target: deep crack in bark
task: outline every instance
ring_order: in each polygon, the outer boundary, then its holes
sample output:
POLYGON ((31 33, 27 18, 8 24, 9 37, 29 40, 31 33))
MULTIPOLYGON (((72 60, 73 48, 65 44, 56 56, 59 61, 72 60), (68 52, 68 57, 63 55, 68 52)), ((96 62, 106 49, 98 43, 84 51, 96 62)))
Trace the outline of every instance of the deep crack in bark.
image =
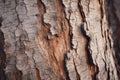
POLYGON ((2 23, 3 19, 4 18, 0 17, 0 80, 6 80, 5 71, 4 72, 6 60, 6 55, 4 51, 4 50, 5 41, 4 43, 5 38, 4 40, 4 35, 2 31, 1 30, 2 23))

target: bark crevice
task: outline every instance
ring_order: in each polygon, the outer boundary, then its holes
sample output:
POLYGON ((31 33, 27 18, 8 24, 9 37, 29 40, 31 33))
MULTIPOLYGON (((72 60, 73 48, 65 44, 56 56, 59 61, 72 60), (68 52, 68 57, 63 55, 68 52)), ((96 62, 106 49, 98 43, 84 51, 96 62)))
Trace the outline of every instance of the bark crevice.
POLYGON ((2 23, 3 19, 4 18, 0 17, 0 80, 6 80, 5 71, 4 71, 6 64, 5 66, 6 60, 6 55, 4 49, 5 44, 4 39, 5 41, 4 36, 4 34, 1 30, 2 23))
POLYGON ((85 48, 86 52, 86 58, 88 66, 89 67, 91 76, 93 80, 97 79, 97 75, 99 71, 98 70, 98 69, 97 65, 94 64, 91 52, 92 51, 88 48, 90 48, 89 45, 90 47, 90 42, 91 40, 89 36, 87 34, 86 36, 86 31, 84 25, 85 24, 81 24, 81 29, 82 33, 86 39, 86 41, 87 39, 85 48))

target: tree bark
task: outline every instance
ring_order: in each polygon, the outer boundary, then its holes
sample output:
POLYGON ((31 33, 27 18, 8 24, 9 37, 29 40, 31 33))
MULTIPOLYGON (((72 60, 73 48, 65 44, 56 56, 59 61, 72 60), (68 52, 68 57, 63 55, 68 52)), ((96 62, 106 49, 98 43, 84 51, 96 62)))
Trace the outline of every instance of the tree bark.
POLYGON ((119 4, 120 6, 120 0, 11 0, 0 0, 0 80, 119 80, 120 78, 120 27, 119 29, 120 23, 120 9, 119 4))

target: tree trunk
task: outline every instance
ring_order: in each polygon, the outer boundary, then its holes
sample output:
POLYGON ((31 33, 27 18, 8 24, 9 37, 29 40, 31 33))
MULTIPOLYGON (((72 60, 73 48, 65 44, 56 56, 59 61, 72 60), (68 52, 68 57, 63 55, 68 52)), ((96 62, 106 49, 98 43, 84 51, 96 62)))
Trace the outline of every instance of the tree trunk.
POLYGON ((120 78, 120 20, 120 0, 0 0, 0 80, 119 80, 120 78))

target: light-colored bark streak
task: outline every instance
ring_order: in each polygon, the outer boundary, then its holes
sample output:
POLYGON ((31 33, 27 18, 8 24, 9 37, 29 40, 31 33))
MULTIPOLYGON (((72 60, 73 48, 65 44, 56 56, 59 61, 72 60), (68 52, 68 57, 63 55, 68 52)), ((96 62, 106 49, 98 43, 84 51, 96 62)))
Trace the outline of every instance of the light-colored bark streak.
POLYGON ((4 48, 5 46, 4 50, 6 55, 6 66, 5 71, 7 78, 9 75, 9 79, 12 79, 15 75, 15 74, 17 71, 15 66, 16 62, 15 64, 16 56, 14 55, 17 55, 13 52, 15 52, 15 39, 14 32, 18 24, 18 21, 15 9, 14 9, 16 5, 15 6, 15 1, 13 0, 13 2, 12 2, 9 0, 7 0, 6 4, 4 1, 3 5, 4 4, 2 17, 3 19, 3 21, 1 29, 4 34, 5 40, 5 44, 4 48), (15 23, 12 22, 13 20, 14 22, 15 23))
MULTIPOLYGON (((2 28, 1 28, 4 34, 5 38, 5 49, 6 57, 7 61, 5 70, 7 77, 7 79, 11 80, 16 79, 22 79, 20 78, 27 80, 25 79, 29 79, 30 76, 34 76, 36 71, 34 69, 36 68, 35 63, 33 59, 33 58, 36 55, 40 57, 42 55, 38 55, 40 54, 36 44, 35 43, 34 38, 35 40, 36 31, 35 22, 36 24, 36 19, 35 15, 39 13, 36 12, 38 12, 37 5, 34 7, 35 4, 37 4, 37 1, 35 1, 35 0, 29 3, 28 2, 24 0, 19 0, 21 1, 14 0, 11 2, 10 0, 6 0, 4 4, 4 12, 2 16, 4 19, 2 26, 2 28), (19 76, 18 77, 16 72, 17 70, 19 70, 23 73, 19 76), (34 13, 31 11, 35 10, 34 13), (28 73, 32 73, 31 75, 28 73), (28 29, 30 30, 27 30, 28 29)), ((37 63, 42 63, 38 60, 41 60, 39 59, 38 58, 37 63)), ((31 77, 31 79, 35 79, 35 77, 31 77)))
MULTIPOLYGON (((113 71, 114 76, 112 76, 111 75, 110 80, 114 79, 118 79, 116 75, 117 75, 116 69, 113 58, 110 56, 113 56, 114 53, 108 44, 111 44, 111 41, 109 41, 109 37, 110 33, 108 32, 107 31, 109 30, 107 23, 108 24, 107 22, 105 10, 103 10, 103 14, 101 18, 100 15, 101 14, 99 8, 100 10, 100 6, 103 6, 105 8, 104 4, 105 5, 104 1, 102 1, 102 4, 104 5, 99 5, 97 1, 91 1, 89 5, 89 12, 88 16, 86 11, 84 11, 85 9, 83 8, 83 11, 86 12, 85 15, 87 23, 90 23, 89 24, 89 25, 87 24, 88 32, 87 29, 85 30, 88 37, 89 36, 91 40, 90 41, 90 46, 89 44, 91 52, 91 53, 93 60, 94 64, 97 66, 98 66, 99 71, 98 76, 97 74, 98 79, 104 79, 106 80, 108 78, 107 74, 108 76, 107 72, 109 68, 110 70, 110 75, 112 72, 113 71), (103 18, 102 22, 103 20, 102 26, 104 26, 104 32, 107 32, 106 35, 105 33, 105 37, 106 38, 102 37, 101 33, 104 33, 99 30, 101 30, 100 27, 101 29, 100 22, 101 24, 100 19, 103 18), (105 52, 105 47, 107 44, 107 49, 105 52), (105 65, 107 66, 107 70, 105 70, 105 65), (102 61, 105 60, 105 62, 102 61), (94 7, 95 6, 97 7, 94 7), (110 62, 112 63, 109 63, 110 62), (102 75, 103 74, 105 75, 102 75)), ((111 46, 113 46, 112 44, 111 46)))
MULTIPOLYGON (((79 3, 78 0, 75 0, 71 1, 73 0, 67 1, 63 0, 63 4, 65 5, 66 18, 68 19, 71 26, 70 25, 71 29, 71 32, 73 36, 72 37, 72 43, 71 41, 72 45, 73 51, 75 50, 75 55, 71 57, 74 57, 75 63, 77 65, 76 68, 80 76, 81 80, 85 79, 85 80, 89 79, 89 80, 91 79, 90 76, 88 69, 86 58, 85 45, 86 47, 86 41, 83 35, 82 34, 81 29, 81 25, 83 22, 82 23, 82 18, 79 11, 78 4, 79 3), (83 67, 84 65, 84 69, 83 67), (88 77, 85 77, 86 76, 88 77)), ((66 67, 69 68, 69 67, 70 66, 66 67)), ((71 54, 73 54, 72 52, 71 54)), ((71 75, 70 77, 72 77, 71 75)))

